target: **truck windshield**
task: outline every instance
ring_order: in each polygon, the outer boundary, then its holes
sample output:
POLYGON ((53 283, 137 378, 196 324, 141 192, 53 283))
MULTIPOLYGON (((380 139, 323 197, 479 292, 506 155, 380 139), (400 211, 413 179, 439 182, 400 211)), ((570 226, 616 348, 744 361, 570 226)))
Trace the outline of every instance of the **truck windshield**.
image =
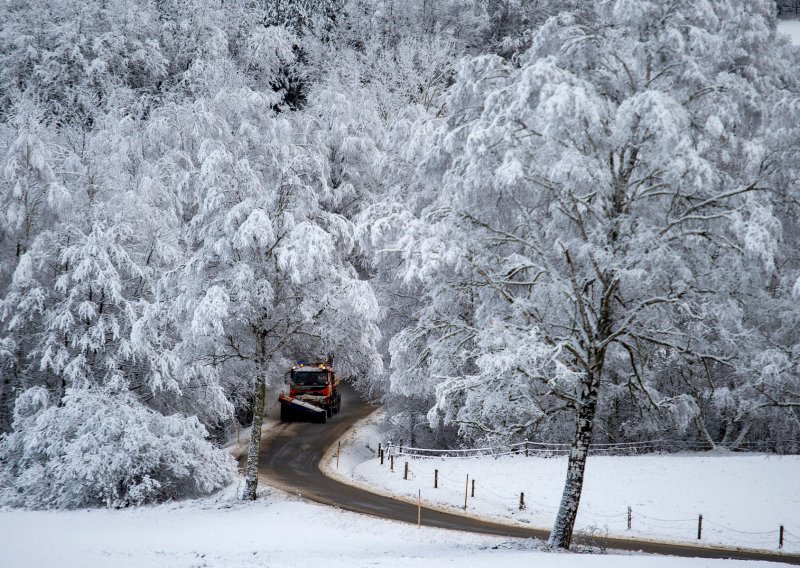
POLYGON ((325 386, 327 383, 327 371, 295 371, 293 381, 296 385, 305 386, 325 386))

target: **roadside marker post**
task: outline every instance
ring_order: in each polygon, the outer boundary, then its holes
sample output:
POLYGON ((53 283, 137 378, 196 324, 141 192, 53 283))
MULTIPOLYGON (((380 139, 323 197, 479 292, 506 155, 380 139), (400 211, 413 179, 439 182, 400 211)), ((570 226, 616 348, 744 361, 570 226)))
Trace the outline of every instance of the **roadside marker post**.
POLYGON ((418 528, 420 528, 421 524, 421 489, 418 489, 418 528))
POLYGON ((467 474, 466 478, 465 491, 464 506, 464 510, 468 509, 467 508, 467 501, 469 490, 469 475, 467 474))

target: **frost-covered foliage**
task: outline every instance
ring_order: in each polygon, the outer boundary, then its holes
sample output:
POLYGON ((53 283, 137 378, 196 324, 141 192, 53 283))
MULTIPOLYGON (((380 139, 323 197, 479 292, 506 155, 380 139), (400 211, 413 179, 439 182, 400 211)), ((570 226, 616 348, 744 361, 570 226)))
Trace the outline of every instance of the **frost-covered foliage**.
POLYGON ((602 2, 584 10, 552 18, 532 36, 532 48, 512 63, 492 54, 463 62, 448 101, 449 116, 426 160, 430 202, 409 201, 400 189, 396 209, 376 222, 377 227, 404 226, 403 232, 372 232, 403 251, 405 279, 421 282, 427 300, 411 324, 392 340, 392 389, 402 398, 410 391, 434 393, 429 419, 457 425, 468 440, 539 436, 570 438, 562 410, 573 411, 582 405, 581 373, 593 369, 608 379, 599 399, 600 434, 613 442, 657 435, 690 436, 728 445, 772 437, 783 450, 793 451, 799 425, 793 415, 798 368, 774 383, 782 390, 769 393, 754 362, 775 351, 796 353, 798 337, 787 324, 769 321, 771 308, 793 321, 789 285, 797 271, 797 254, 791 245, 795 222, 790 197, 796 154, 785 156, 798 130, 782 106, 798 100, 797 84, 786 65, 771 56, 779 49, 787 61, 798 55, 775 35, 769 6, 734 3, 675 4, 602 2), (774 411, 781 407, 791 423, 777 431, 774 411))
MULTIPOLYGON (((550 542, 568 547, 578 505, 586 457, 599 409, 609 438, 635 439, 666 432, 738 447, 760 422, 775 420, 758 409, 781 407, 796 409, 797 399, 768 393, 763 371, 754 370, 753 361, 770 362, 769 382, 797 384, 799 368, 777 364, 774 350, 797 354, 799 335, 770 321, 771 311, 790 304, 790 288, 776 284, 794 276, 798 268, 795 246, 782 240, 784 223, 796 221, 796 162, 784 159, 786 148, 796 147, 797 127, 785 128, 782 100, 797 101, 800 89, 787 64, 798 53, 776 36, 772 2, 599 2, 552 17, 533 33, 530 49, 511 61, 494 54, 463 60, 447 101, 448 112, 422 167, 432 198, 419 210, 403 206, 379 222, 386 225, 404 220, 412 226, 394 237, 391 247, 402 251, 404 278, 421 283, 427 302, 393 342, 391 387, 402 397, 426 380, 436 397, 427 418, 458 426, 463 437, 474 439, 564 435, 574 441, 562 505, 550 542)), ((800 436, 796 413, 783 412, 792 425, 778 436, 778 443, 800 436)))
POLYGON ((0 240, 0 321, 0 430, 7 432, 2 455, 3 480, 15 490, 3 495, 6 503, 42 506, 132 503, 211 491, 225 479, 227 466, 206 437, 206 430, 222 441, 240 418, 252 413, 252 385, 281 379, 288 360, 343 352, 337 361, 344 372, 379 374, 377 305, 370 288, 352 264, 356 230, 349 218, 364 205, 352 206, 364 184, 330 183, 348 167, 335 154, 351 156, 346 140, 323 143, 313 115, 288 113, 287 77, 297 71, 298 37, 284 27, 268 26, 268 4, 209 0, 187 2, 41 2, 5 2, 0 10, 0 146, 2 153, 0 240), (78 457, 59 454, 59 439, 41 440, 61 427, 81 434, 67 441, 87 454, 81 476, 111 489, 101 489, 72 475, 78 457), (64 475, 48 493, 32 476, 49 468, 64 475), (25 410, 28 393, 46 394, 48 402, 35 412, 25 410), (130 438, 130 448, 111 441, 137 432, 139 421, 152 437, 130 438), (93 420, 81 424, 82 408, 92 406, 93 420), (114 429, 102 430, 102 416, 116 420, 114 429), (174 469, 157 461, 173 453, 174 469), (144 459, 149 447, 156 463, 144 459), (12 416, 16 400, 24 407, 12 416))
POLYGON ((195 417, 166 416, 143 407, 131 393, 106 388, 68 389, 57 405, 43 387, 32 387, 18 397, 15 408, 13 432, 0 441, 0 499, 4 504, 36 508, 70 508, 92 505, 119 507, 210 492, 230 482, 235 472, 235 464, 228 454, 208 443, 206 429, 195 417))
MULTIPOLYGON (((444 445, 529 437, 569 439, 589 375, 603 379, 597 395, 597 435, 611 442, 663 435, 697 438, 734 447, 761 441, 771 449, 796 449, 798 430, 798 289, 796 182, 798 117, 796 51, 777 40, 768 3, 472 0, 90 1, 14 0, 0 4, 0 426, 10 440, 31 440, 42 424, 13 418, 22 393, 48 393, 40 415, 55 416, 102 397, 149 419, 197 420, 219 443, 241 422, 258 416, 263 386, 280 381, 291 359, 335 357, 338 368, 365 394, 388 405, 395 440, 444 445)), ((3 460, 6 483, 17 487, 22 470, 3 460)), ((211 488, 180 483, 169 495, 211 488)), ((186 460, 202 461, 201 445, 186 460)))

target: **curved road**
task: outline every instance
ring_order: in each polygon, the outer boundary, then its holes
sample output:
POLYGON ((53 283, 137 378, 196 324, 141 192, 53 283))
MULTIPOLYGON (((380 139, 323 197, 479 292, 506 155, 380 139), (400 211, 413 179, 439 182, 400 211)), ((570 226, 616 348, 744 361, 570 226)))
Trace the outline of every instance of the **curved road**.
MULTIPOLYGON (((324 475, 318 466, 326 450, 358 420, 370 414, 375 408, 362 401, 351 387, 343 385, 343 409, 326 424, 298 422, 279 425, 263 442, 260 454, 260 478, 268 484, 315 501, 355 512, 417 524, 417 506, 379 495, 339 482, 324 475)), ((690 557, 729 558, 774 561, 800 565, 800 555, 781 554, 737 549, 665 544, 614 538, 607 538, 608 549, 631 550, 690 557)), ((424 525, 434 527, 511 537, 547 539, 549 532, 528 528, 487 522, 423 507, 421 518, 424 525)))

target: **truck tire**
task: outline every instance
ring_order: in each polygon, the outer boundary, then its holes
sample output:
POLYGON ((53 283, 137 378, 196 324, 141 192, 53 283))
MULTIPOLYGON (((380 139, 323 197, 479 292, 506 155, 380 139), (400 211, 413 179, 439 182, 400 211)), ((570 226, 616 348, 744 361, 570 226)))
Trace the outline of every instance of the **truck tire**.
POLYGON ((328 415, 326 410, 326 412, 323 412, 319 413, 319 417, 318 419, 319 423, 323 423, 323 424, 327 422, 328 415))
POLYGON ((332 404, 325 407, 326 417, 328 418, 332 417, 333 413, 333 404, 332 404))
POLYGON ((280 420, 283 422, 287 422, 291 421, 291 414, 290 409, 283 405, 281 405, 280 414, 280 420))

